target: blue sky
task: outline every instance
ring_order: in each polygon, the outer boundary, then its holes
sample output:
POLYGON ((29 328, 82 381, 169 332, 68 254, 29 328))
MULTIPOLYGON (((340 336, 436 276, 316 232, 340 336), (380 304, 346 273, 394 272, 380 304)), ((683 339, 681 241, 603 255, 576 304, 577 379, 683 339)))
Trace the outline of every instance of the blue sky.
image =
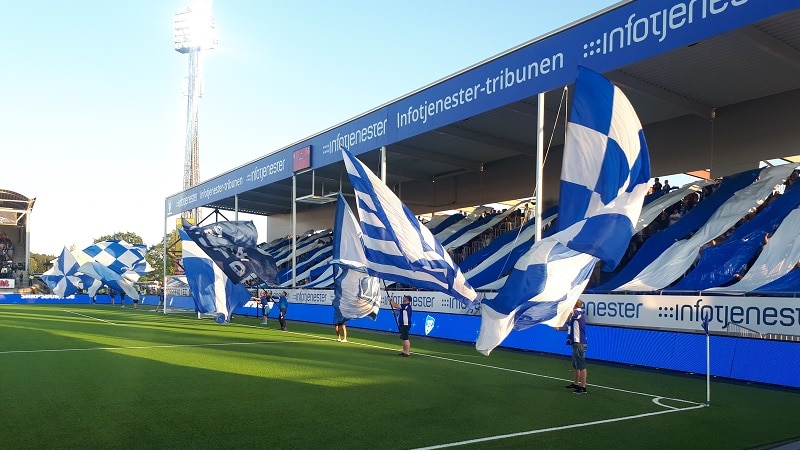
MULTIPOLYGON (((98 237, 120 231, 138 233, 149 246, 162 239, 164 198, 182 189, 186 102, 182 89, 189 59, 173 50, 172 17, 188 0, 0 0, 0 36, 2 40, 0 80, 0 145, 3 170, 0 187, 37 199, 31 219, 31 251, 57 255, 64 246, 85 247, 98 237)), ((204 58, 204 96, 199 106, 200 181, 247 163, 509 49, 617 3, 610 0, 510 0, 503 3, 473 0, 340 1, 282 2, 262 0, 216 0, 212 7, 220 44, 204 58)))

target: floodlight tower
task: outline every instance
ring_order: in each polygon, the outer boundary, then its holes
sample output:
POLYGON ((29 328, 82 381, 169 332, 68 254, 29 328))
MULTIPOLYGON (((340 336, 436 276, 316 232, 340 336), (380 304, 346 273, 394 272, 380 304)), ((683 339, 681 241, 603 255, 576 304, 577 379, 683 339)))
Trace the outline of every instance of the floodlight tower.
MULTIPOLYGON (((213 49, 218 42, 215 31, 215 25, 211 13, 211 0, 193 0, 189 6, 178 11, 174 18, 174 49, 180 53, 189 55, 189 62, 187 80, 187 111, 186 134, 183 185, 184 190, 199 184, 198 112, 199 100, 202 96, 201 55, 201 51, 213 49)), ((196 216, 194 210, 189 210, 184 217, 191 217, 196 216)))

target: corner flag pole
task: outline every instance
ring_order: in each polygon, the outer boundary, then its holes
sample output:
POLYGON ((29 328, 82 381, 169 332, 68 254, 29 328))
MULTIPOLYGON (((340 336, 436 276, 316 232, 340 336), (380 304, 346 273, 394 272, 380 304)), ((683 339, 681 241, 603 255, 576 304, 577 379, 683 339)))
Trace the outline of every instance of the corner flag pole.
POLYGON ((702 326, 705 332, 706 336, 706 405, 710 406, 710 351, 710 335, 709 330, 710 314, 706 314, 703 318, 702 326))

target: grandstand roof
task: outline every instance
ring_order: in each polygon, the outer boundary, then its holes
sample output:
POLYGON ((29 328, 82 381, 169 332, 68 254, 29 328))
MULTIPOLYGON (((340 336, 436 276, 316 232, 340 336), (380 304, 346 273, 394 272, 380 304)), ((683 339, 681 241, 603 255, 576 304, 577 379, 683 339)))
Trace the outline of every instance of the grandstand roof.
MULTIPOLYGON (((687 41, 699 32, 689 33, 669 46, 657 42, 652 49, 638 55, 615 54, 597 65, 602 73, 622 88, 640 116, 649 144, 653 176, 711 169, 711 176, 722 176, 758 166, 759 161, 787 157, 800 153, 800 111, 796 106, 800 101, 800 3, 796 0, 743 3, 753 11, 713 24, 704 24, 704 37, 687 41)), ((533 195, 536 148, 537 91, 525 96, 404 138, 401 130, 387 144, 387 184, 397 191, 404 202, 417 214, 444 210, 533 195)), ((327 142, 347 125, 382 115, 392 123, 397 117, 387 112, 397 105, 420 104, 426 93, 470 75, 525 50, 552 50, 551 42, 567 41, 573 48, 586 41, 580 64, 592 67, 585 51, 596 36, 613 37, 609 20, 626 30, 624 19, 648 17, 650 9, 664 8, 663 2, 624 1, 579 21, 535 39, 309 138, 214 178, 167 199, 167 215, 200 206, 268 215, 290 213, 292 206, 292 186, 291 167, 288 176, 261 185, 239 189, 238 202, 230 192, 203 197, 193 205, 179 200, 203 191, 272 161, 269 156, 282 154, 291 166, 291 152, 315 140, 327 142)), ((561 102, 565 83, 555 84, 545 90, 545 147, 550 146, 544 173, 544 207, 556 202, 567 102, 561 102)), ((297 197, 307 197, 307 203, 297 203, 300 212, 326 200, 321 197, 336 191, 352 192, 343 163, 332 160, 296 177, 297 197)), ((380 152, 374 147, 353 152, 375 171, 379 166, 380 152)), ((314 158, 321 161, 322 146, 314 143, 314 158)), ((733 4, 726 2, 725 14, 736 14, 733 4)))
POLYGON ((36 199, 30 199, 16 192, 4 189, 0 189, 0 225, 15 225, 20 226, 26 223, 25 219, 32 209, 36 199))

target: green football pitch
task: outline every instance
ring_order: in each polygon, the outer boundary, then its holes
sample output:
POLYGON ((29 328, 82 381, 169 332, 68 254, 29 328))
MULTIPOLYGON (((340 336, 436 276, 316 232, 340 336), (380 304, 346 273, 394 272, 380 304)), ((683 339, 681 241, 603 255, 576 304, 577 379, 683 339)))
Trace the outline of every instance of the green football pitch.
POLYGON ((347 343, 336 342, 332 327, 289 321, 289 330, 281 333, 275 320, 264 327, 253 317, 236 317, 227 325, 187 314, 161 314, 149 309, 104 305, 5 305, 0 305, 0 402, 3 411, 0 438, 3 448, 359 448, 370 449, 463 447, 476 448, 763 448, 800 439, 800 391, 712 379, 711 406, 706 406, 706 377, 593 362, 589 347, 588 394, 578 395, 563 387, 572 377, 568 358, 498 349, 486 358, 467 344, 412 336, 412 357, 400 358, 398 335, 350 328, 347 343))

